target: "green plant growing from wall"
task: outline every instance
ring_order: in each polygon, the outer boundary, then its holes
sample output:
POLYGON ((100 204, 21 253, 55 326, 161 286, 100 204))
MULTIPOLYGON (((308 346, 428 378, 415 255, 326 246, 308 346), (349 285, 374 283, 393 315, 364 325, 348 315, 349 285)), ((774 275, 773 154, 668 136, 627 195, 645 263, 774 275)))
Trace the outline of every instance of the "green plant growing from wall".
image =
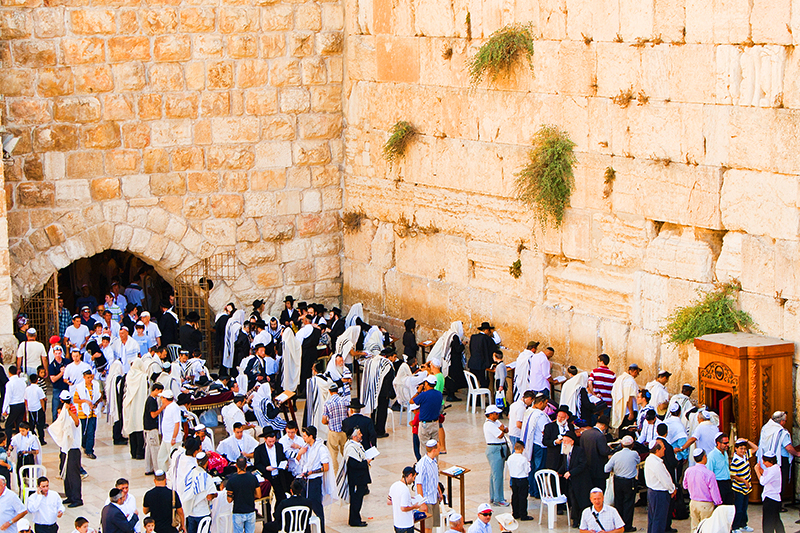
POLYGON ((384 145, 383 150, 383 156, 387 161, 392 162, 403 157, 407 147, 411 139, 417 132, 413 125, 406 121, 399 121, 390 128, 390 136, 384 145))
POLYGON ((754 322, 750 314, 737 308, 737 294, 741 289, 740 283, 717 284, 713 290, 705 293, 698 291, 698 299, 691 305, 676 309, 666 320, 666 324, 660 333, 665 336, 670 343, 682 345, 689 344, 697 337, 708 334, 743 331, 748 331, 754 327, 754 322))
POLYGON ((613 191, 613 183, 615 179, 616 175, 616 170, 610 166, 605 169, 604 175, 604 183, 603 198, 605 199, 609 198, 613 191))
POLYGON ((573 166, 577 163, 573 150, 576 145, 569 138, 566 132, 552 125, 545 125, 535 134, 532 147, 528 154, 529 162, 516 176, 516 191, 518 200, 532 208, 543 228, 549 224, 556 228, 560 227, 574 186, 573 166))
POLYGON ((522 268, 521 259, 517 259, 509 268, 509 272, 512 277, 516 279, 520 278, 522 274, 522 268))
POLYGON ((471 84, 476 85, 486 77, 492 82, 509 73, 516 62, 523 59, 532 70, 533 66, 534 41, 531 26, 514 24, 500 29, 493 33, 468 63, 468 68, 471 84))
POLYGON ((363 208, 359 207, 358 210, 346 212, 342 215, 342 222, 346 233, 353 233, 359 231, 363 220, 367 218, 363 208))

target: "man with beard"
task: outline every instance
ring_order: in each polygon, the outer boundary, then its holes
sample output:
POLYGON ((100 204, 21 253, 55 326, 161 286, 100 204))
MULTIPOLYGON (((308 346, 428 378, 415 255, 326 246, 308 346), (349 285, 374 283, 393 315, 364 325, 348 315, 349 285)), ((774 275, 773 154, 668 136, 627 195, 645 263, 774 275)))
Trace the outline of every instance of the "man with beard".
POLYGON ((492 355, 497 348, 497 346, 492 337, 492 331, 494 328, 487 322, 483 322, 478 329, 479 333, 472 335, 469 342, 471 355, 468 364, 468 368, 477 378, 481 388, 488 388, 489 380, 486 371, 492 364, 492 355))
POLYGON ((312 324, 313 317, 309 315, 304 315, 301 320, 303 325, 297 333, 296 337, 301 346, 302 355, 301 358, 301 366, 300 385, 305 384, 307 379, 311 377, 311 369, 318 357, 318 351, 317 349, 321 335, 321 330, 312 324))
POLYGON ((294 299, 292 295, 287 295, 284 300, 285 308, 281 313, 280 318, 280 323, 285 327, 291 327, 293 323, 295 323, 299 317, 298 311, 294 309, 294 299))

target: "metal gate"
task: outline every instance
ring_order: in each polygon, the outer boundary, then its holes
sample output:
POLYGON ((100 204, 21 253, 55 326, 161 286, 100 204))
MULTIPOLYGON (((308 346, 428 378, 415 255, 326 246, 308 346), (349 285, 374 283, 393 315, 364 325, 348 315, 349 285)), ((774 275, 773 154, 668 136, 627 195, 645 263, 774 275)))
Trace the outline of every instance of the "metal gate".
POLYGON ((214 329, 215 317, 208 304, 210 291, 221 282, 231 284, 237 279, 235 252, 231 251, 212 256, 197 263, 179 274, 175 281, 176 308, 181 321, 188 312, 195 311, 200 315, 199 329, 203 334, 202 352, 207 356, 207 364, 209 368, 216 366, 214 345, 215 335, 214 329))
POLYGON ((45 283, 44 287, 40 292, 28 299, 23 298, 20 313, 27 315, 30 326, 36 329, 37 333, 37 339, 46 346, 49 338, 54 335, 59 335, 58 312, 58 306, 57 301, 58 293, 57 274, 53 274, 49 280, 45 283))

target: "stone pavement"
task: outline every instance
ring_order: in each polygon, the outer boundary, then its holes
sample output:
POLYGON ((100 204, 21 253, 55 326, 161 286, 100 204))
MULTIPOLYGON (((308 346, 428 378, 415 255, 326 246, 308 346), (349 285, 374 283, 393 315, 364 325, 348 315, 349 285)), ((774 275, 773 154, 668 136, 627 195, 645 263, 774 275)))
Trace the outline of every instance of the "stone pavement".
MULTIPOLYGON (((90 475, 83 483, 84 507, 68 510, 59 522, 61 532, 70 533, 75 517, 83 516, 89 519, 92 528, 98 528, 102 506, 116 479, 122 477, 129 479, 132 493, 141 509, 142 495, 153 486, 152 477, 144 476, 143 462, 130 459, 127 446, 113 446, 109 426, 103 422, 99 424, 96 450, 97 460, 83 459, 83 463, 90 475)), ((488 500, 488 467, 484 453, 482 425, 485 418, 480 414, 464 413, 464 403, 458 403, 448 410, 446 426, 448 454, 440 457, 441 465, 457 464, 472 470, 466 476, 466 513, 468 519, 475 519, 477 505, 488 500)), ((380 455, 373 463, 371 470, 372 479, 371 492, 365 499, 362 516, 370 525, 365 531, 392 532, 391 508, 385 504, 389 486, 399 479, 403 467, 415 464, 411 446, 411 429, 400 423, 400 413, 394 413, 396 431, 392 431, 391 416, 387 424, 391 437, 379 440, 380 455)), ((334 504, 326 508, 327 532, 332 533, 359 531, 347 526, 347 507, 334 504)), ((44 464, 47 468, 53 490, 63 491, 63 483, 55 477, 58 466, 58 453, 51 441, 44 449, 44 464)), ((757 532, 761 531, 761 505, 750 505, 750 524, 757 532)), ((546 514, 541 527, 534 521, 521 523, 520 532, 548 532, 546 514)), ((782 515, 787 532, 797 531, 800 527, 793 523, 798 518, 796 510, 782 515)), ((646 509, 637 507, 635 525, 639 531, 646 531, 646 509)), ((565 516, 559 516, 554 533, 569 532, 565 516)), ((690 533, 689 520, 674 522, 674 526, 682 533, 690 533)), ((538 520, 538 502, 530 498, 530 514, 538 520)), ((454 483, 454 499, 458 508, 458 484, 454 483)), ((495 515, 507 510, 496 506, 495 515)), ((493 531, 499 531, 499 525, 493 521, 493 531)), ((510 488, 505 495, 510 499, 510 488)))

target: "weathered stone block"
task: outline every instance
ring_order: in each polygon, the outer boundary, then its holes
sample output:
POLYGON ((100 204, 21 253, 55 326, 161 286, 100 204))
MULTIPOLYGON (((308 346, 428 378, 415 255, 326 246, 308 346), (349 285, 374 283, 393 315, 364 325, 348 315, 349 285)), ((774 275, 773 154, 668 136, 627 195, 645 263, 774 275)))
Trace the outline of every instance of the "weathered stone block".
POLYGON ((295 165, 312 165, 327 164, 331 159, 330 150, 328 144, 324 142, 314 141, 297 141, 292 144, 293 158, 295 165))
POLYGON ((92 35, 97 34, 112 34, 116 32, 116 24, 113 10, 89 9, 84 9, 70 11, 70 23, 71 31, 76 34, 92 35))
POLYGON ((203 223, 203 234, 207 241, 220 246, 228 246, 235 245, 236 229, 235 221, 231 220, 226 220, 219 219, 215 220, 208 220, 203 223))
POLYGON ((210 170, 225 169, 248 169, 253 167, 256 158, 253 150, 249 147, 221 147, 213 146, 208 149, 207 154, 207 166, 210 170))
POLYGON ((212 34, 203 34, 194 36, 194 43, 195 57, 202 58, 216 58, 222 56, 224 48, 223 38, 220 36, 212 34))
POLYGON ((64 7, 54 7, 38 8, 33 10, 34 33, 39 38, 50 38, 63 36, 65 32, 65 26, 64 7))
POLYGON ((120 183, 118 178, 100 178, 91 181, 91 195, 94 201, 101 201, 114 199, 120 197, 120 183))
POLYGON ((728 230, 743 231, 757 235, 767 235, 774 238, 796 239, 800 229, 800 212, 797 208, 798 182, 796 176, 750 171, 730 170, 725 173, 720 200, 723 224, 728 230), (766 205, 770 206, 770 216, 766 217, 752 216, 766 205))
POLYGON ((219 9, 219 30, 223 33, 241 33, 258 31, 259 25, 259 8, 249 7, 224 7, 219 9))
POLYGON ((149 61, 151 57, 150 54, 150 47, 149 38, 142 36, 119 36, 108 39, 108 45, 109 55, 112 62, 145 61, 149 61))
POLYGON ((82 39, 64 39, 61 43, 64 55, 64 62, 68 65, 95 63, 104 61, 105 55, 105 41, 100 38, 84 38, 82 39))
POLYGON ((563 266, 550 266, 545 271, 547 282, 546 303, 554 305, 570 306, 596 316, 610 316, 628 320, 632 312, 633 290, 633 279, 632 275, 600 270, 577 263, 569 263, 563 266))
POLYGON ((102 122, 96 125, 84 126, 81 130, 81 141, 84 147, 89 148, 105 149, 117 147, 121 145, 121 140, 119 127, 117 123, 113 122, 102 122))
POLYGON ((183 61, 188 60, 191 56, 191 38, 187 35, 164 35, 155 38, 154 42, 153 51, 154 57, 156 61, 183 61))
POLYGON ((66 175, 70 178, 90 178, 100 176, 103 172, 103 156, 102 152, 96 151, 90 152, 68 152, 66 155, 66 175))
POLYGON ((183 70, 179 64, 171 63, 163 63, 149 66, 150 89, 158 92, 177 91, 182 90, 184 86, 184 79, 183 70))
POLYGON ((52 151, 61 151, 78 150, 80 138, 78 128, 74 126, 62 124, 55 124, 55 125, 36 128, 33 133, 33 145, 36 150, 41 152, 52 151))
POLYGON ((644 268, 649 272, 666 276, 700 282, 713 282, 713 250, 709 244, 695 238, 694 232, 690 230, 685 231, 678 227, 665 227, 654 240, 649 243, 645 252, 644 268))
POLYGON ((250 178, 250 189, 255 191, 264 190, 275 190, 284 188, 286 185, 286 171, 283 169, 267 169, 269 170, 257 171, 252 171, 250 178))
POLYGON ((206 64, 206 76, 209 89, 227 89, 233 87, 233 62, 220 61, 218 62, 211 62, 206 64))
POLYGON ((72 207, 83 206, 91 202, 92 198, 90 190, 90 185, 88 180, 70 179, 72 180, 61 180, 55 183, 55 202, 57 207, 72 207))
POLYGON ((143 10, 141 18, 143 30, 148 34, 155 35, 170 33, 175 32, 178 26, 177 10, 170 8, 164 9, 149 9, 143 10))
MULTIPOLYGON (((4 69, 4 74, 0 81, 0 92, 5 96, 33 96, 35 83, 36 79, 34 71, 29 69, 4 69)), ((43 94, 43 96, 52 96, 48 94, 43 94)))
POLYGON ((181 30, 188 33, 196 33, 212 31, 215 25, 215 9, 210 7, 192 7, 180 10, 180 18, 181 30))
POLYGON ((171 147, 177 145, 190 145, 192 140, 191 131, 191 122, 184 120, 174 120, 172 121, 162 121, 154 122, 151 127, 151 144, 155 147, 171 147))
POLYGON ((8 112, 7 117, 9 122, 20 125, 29 124, 39 124, 49 122, 51 114, 51 106, 49 101, 44 99, 28 98, 19 97, 6 99, 8 112))
POLYGON ((31 68, 38 68, 48 66, 55 66, 57 62, 57 54, 55 42, 44 40, 38 40, 36 41, 15 41, 11 42, 11 49, 17 66, 31 68))

